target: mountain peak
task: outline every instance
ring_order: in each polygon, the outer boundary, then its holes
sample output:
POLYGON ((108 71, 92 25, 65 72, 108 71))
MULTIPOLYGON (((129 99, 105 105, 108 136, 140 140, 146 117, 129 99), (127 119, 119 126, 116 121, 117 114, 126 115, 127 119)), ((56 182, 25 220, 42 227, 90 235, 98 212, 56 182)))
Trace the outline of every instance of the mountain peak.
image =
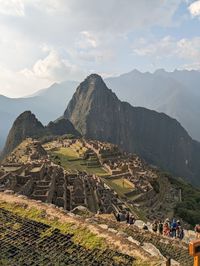
POLYGON ((95 74, 91 74, 79 85, 68 106, 64 113, 64 117, 69 119, 73 123, 76 125, 76 129, 83 135, 87 132, 86 126, 87 122, 85 119, 90 112, 91 109, 92 111, 94 106, 95 108, 97 115, 102 108, 108 108, 112 105, 119 101, 114 93, 108 88, 103 80, 99 75, 95 74), (73 120, 72 118, 73 115, 73 120))
POLYGON ((93 73, 89 75, 85 80, 92 82, 90 81, 96 81, 100 80, 103 81, 101 76, 95 73, 93 73))
POLYGON ((31 117, 36 119, 35 115, 30 111, 24 111, 24 112, 20 114, 16 120, 17 121, 19 119, 27 119, 31 117))
POLYGON ((42 124, 31 111, 25 111, 16 118, 7 138, 6 144, 3 151, 3 156, 7 155, 8 154, 19 144, 26 138, 29 137, 36 137, 41 136, 44 130, 44 126, 42 124))
POLYGON ((100 89, 106 87, 106 86, 101 76, 97 74, 92 74, 90 75, 82 82, 78 88, 80 88, 82 90, 86 90, 90 89, 91 90, 100 89))
POLYGON ((164 74, 168 73, 165 69, 161 68, 156 70, 155 70, 154 74, 164 74))
POLYGON ((75 129, 72 123, 68 120, 64 118, 62 118, 54 122, 50 122, 45 128, 43 125, 36 117, 31 111, 25 111, 17 117, 13 124, 12 128, 11 128, 9 133, 7 139, 2 155, 2 159, 4 157, 13 151, 15 147, 16 147, 25 139, 30 137, 31 138, 38 138, 50 135, 51 136, 57 136, 66 134, 70 134, 78 137, 80 136, 79 132, 75 129))
POLYGON ((129 104, 120 101, 117 97, 106 85, 99 75, 94 75, 87 77, 85 81, 81 83, 69 104, 63 116, 70 120, 76 128, 84 137, 113 143, 119 145, 124 151, 136 153, 152 164, 157 165, 165 170, 186 178, 190 177, 190 181, 198 183, 197 175, 199 172, 199 163, 197 159, 200 153, 200 146, 193 141, 179 123, 175 120, 164 114, 139 107, 134 107, 129 104), (194 162, 192 166, 190 162, 194 162), (188 148, 186 149, 186 144, 188 148))

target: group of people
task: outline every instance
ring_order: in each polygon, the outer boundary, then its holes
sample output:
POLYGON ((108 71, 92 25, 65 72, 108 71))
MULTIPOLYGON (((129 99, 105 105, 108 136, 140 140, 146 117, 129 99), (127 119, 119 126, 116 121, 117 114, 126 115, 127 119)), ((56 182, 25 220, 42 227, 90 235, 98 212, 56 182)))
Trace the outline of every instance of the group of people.
POLYGON ((118 214, 117 212, 116 219, 119 223, 120 222, 126 221, 127 224, 131 225, 135 223, 135 217, 131 214, 128 212, 126 214, 122 213, 119 212, 118 214))
POLYGON ((177 238, 181 240, 184 238, 184 230, 179 220, 174 219, 171 221, 168 219, 167 218, 164 222, 160 221, 154 221, 152 225, 152 228, 153 232, 158 233, 161 235, 167 236, 168 237, 177 238))
MULTIPOLYGON (((184 237, 184 230, 182 226, 180 221, 175 219, 175 218, 170 221, 171 220, 167 218, 164 222, 156 220, 152 223, 151 228, 152 226, 152 231, 161 235, 182 240, 184 237)), ((120 222, 125 222, 125 220, 128 225, 132 225, 134 224, 136 220, 134 216, 128 212, 126 214, 120 212, 115 215, 117 221, 120 222)), ((196 238, 200 239, 200 224, 197 224, 194 229, 196 233, 196 238)), ((148 226, 145 224, 143 224, 143 230, 149 230, 148 226)))

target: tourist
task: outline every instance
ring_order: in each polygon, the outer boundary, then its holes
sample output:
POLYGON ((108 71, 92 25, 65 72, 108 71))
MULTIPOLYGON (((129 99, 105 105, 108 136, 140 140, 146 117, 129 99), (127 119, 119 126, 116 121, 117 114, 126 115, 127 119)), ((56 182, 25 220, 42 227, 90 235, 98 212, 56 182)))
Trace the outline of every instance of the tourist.
POLYGON ((126 220, 126 217, 124 212, 120 212, 120 220, 121 222, 126 220))
POLYGON ((142 229, 146 231, 148 231, 148 227, 144 222, 142 229))
POLYGON ((165 221, 163 228, 163 235, 169 237, 170 235, 170 228, 168 223, 166 222, 165 221))
POLYGON ((200 224, 198 224, 195 226, 196 238, 199 239, 200 239, 200 224))
POLYGON ((130 215, 128 211, 126 214, 126 218, 127 224, 129 223, 130 215))
POLYGON ((158 224, 157 221, 154 221, 153 225, 152 223, 152 229, 154 233, 157 233, 158 228, 158 224))
POLYGON ((177 236, 181 241, 184 237, 184 231, 181 225, 178 226, 176 237, 177 236))
POLYGON ((171 236, 174 238, 176 238, 176 236, 177 224, 176 219, 173 219, 171 226, 171 236))
POLYGON ((163 224, 161 220, 160 219, 158 226, 158 230, 160 235, 164 234, 163 233, 163 224))
POLYGON ((129 218, 129 224, 131 225, 135 223, 135 219, 133 215, 132 214, 129 218))
POLYGON ((121 221, 120 217, 121 219, 120 214, 119 212, 118 212, 116 216, 116 220, 119 222, 121 221))

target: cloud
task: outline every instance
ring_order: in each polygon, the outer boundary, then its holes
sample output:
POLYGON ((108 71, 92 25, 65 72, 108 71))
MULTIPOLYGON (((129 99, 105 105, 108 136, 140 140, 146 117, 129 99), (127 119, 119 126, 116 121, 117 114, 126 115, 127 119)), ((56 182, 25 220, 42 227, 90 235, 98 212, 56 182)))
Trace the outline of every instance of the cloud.
POLYGON ((200 0, 194 2, 188 7, 190 8, 188 8, 190 12, 193 17, 200 16, 200 0))
POLYGON ((21 71, 15 71, 8 69, 3 66, 0 65, 0 82, 1 94, 6 95, 4 96, 14 97, 25 96, 29 94, 31 93, 29 92, 35 92, 40 89, 45 88, 51 85, 53 83, 43 79, 39 80, 34 76, 26 75, 21 71))
POLYGON ((184 64, 184 65, 180 67, 180 69, 195 70, 200 71, 200 62, 196 62, 194 63, 188 64, 184 64))
POLYGON ((45 79, 52 82, 60 82, 69 79, 75 80, 79 80, 84 77, 86 73, 78 68, 78 67, 74 65, 69 63, 66 59, 61 58, 57 51, 53 50, 51 50, 47 56, 43 59, 39 59, 34 65, 31 70, 27 69, 22 70, 21 73, 22 73, 27 76, 34 76, 37 78, 41 79, 45 79))
POLYGON ((75 46, 79 49, 83 49, 96 48, 97 46, 97 40, 90 32, 86 31, 82 31, 81 33, 80 31, 80 35, 77 41, 76 42, 75 46))
POLYGON ((200 57, 200 37, 196 37, 189 39, 183 38, 179 40, 176 40, 176 39, 169 36, 166 36, 158 40, 157 39, 149 41, 150 40, 141 39, 133 44, 132 48, 133 50, 133 54, 135 54, 141 56, 155 56, 159 58, 170 57, 176 57, 184 59, 195 60, 200 57))
POLYGON ((154 26, 158 26, 159 29, 173 28, 177 24, 174 20, 174 16, 183 0, 156 0, 152 1, 146 0, 100 0, 102 1, 89 0, 0 0, 0 62, 1 66, 4 70, 5 77, 0 83, 0 92, 6 91, 2 88, 9 84, 10 90, 13 86, 13 96, 18 89, 18 95, 31 94, 36 88, 46 86, 55 81, 59 82, 65 79, 76 79, 80 80, 92 70, 99 73, 119 73, 130 69, 133 65, 138 66, 142 55, 162 57, 164 54, 171 55, 174 48, 181 50, 190 49, 190 53, 195 54, 187 39, 178 45, 171 37, 167 37, 161 41, 160 45, 157 44, 157 40, 140 39, 137 43, 133 44, 133 53, 138 56, 139 60, 133 62, 129 55, 130 51, 130 42, 136 37, 148 34, 154 26), (147 44, 151 40, 151 45, 147 44), (16 83, 12 80, 16 79, 16 83))
POLYGON ((24 1, 22 0, 11 0, 7 1, 3 0, 0 0, 0 13, 4 15, 17 16, 24 16, 25 9, 24 5, 24 1))
POLYGON ((153 55, 158 57, 163 56, 171 56, 174 51, 174 43, 173 39, 169 36, 166 36, 159 40, 152 40, 150 41, 146 39, 141 38, 138 40, 132 45, 133 53, 140 56, 151 56, 153 55))
POLYGON ((50 50, 48 54, 45 58, 37 60, 31 68, 27 68, 17 71, 11 70, 4 67, 0 65, 0 84, 1 92, 3 95, 15 97, 19 96, 25 96, 30 94, 30 92, 35 92, 39 89, 49 87, 52 83, 57 82, 61 82, 65 80, 81 80, 89 73, 81 70, 75 64, 70 64, 67 60, 62 58, 56 50, 50 50))

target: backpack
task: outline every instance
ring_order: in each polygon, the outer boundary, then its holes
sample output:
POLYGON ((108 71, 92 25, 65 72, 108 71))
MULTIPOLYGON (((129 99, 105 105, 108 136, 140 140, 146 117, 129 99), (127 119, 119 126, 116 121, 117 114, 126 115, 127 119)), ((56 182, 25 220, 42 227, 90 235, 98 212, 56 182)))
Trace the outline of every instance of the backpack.
POLYGON ((159 225, 159 231, 162 231, 163 229, 163 224, 161 222, 159 225))
POLYGON ((177 223, 175 222, 173 223, 172 224, 172 229, 176 229, 177 227, 177 223))

